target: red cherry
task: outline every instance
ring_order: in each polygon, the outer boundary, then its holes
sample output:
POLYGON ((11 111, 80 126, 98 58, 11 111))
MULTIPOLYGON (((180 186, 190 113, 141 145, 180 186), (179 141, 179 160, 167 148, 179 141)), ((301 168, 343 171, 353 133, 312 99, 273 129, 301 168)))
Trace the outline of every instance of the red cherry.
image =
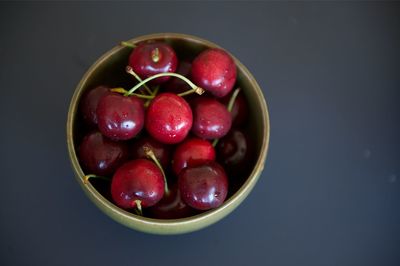
POLYGON ((218 160, 228 169, 233 172, 241 171, 250 160, 250 148, 248 139, 242 131, 238 129, 232 129, 226 136, 220 139, 217 146, 218 156, 218 160))
POLYGON ((196 166, 201 165, 209 161, 214 161, 216 156, 214 147, 212 145, 209 141, 196 138, 191 138, 178 145, 174 153, 173 158, 172 169, 177 176, 183 168, 196 166))
POLYGON ((102 134, 114 140, 127 140, 136 136, 141 130, 144 124, 144 106, 142 100, 134 96, 125 96, 115 93, 110 93, 103 96, 100 100, 96 112, 98 120, 98 127, 102 134))
MULTIPOLYGON (((248 113, 249 113, 248 109, 248 105, 246 100, 242 93, 239 93, 236 98, 233 105, 231 112, 232 120, 232 126, 236 126, 238 127, 244 125, 248 118, 248 113)), ((231 94, 229 94, 221 99, 221 102, 227 106, 230 100, 231 96, 231 94)))
POLYGON ((100 99, 105 93, 109 92, 109 88, 105 86, 99 86, 89 91, 83 96, 81 101, 80 104, 80 110, 83 118, 87 125, 92 126, 96 126, 97 124, 97 119, 96 110, 100 99))
POLYGON ((228 189, 228 180, 224 170, 220 165, 215 162, 208 162, 208 163, 200 166, 192 167, 188 167, 182 170, 179 175, 178 183, 181 196, 184 202, 193 208, 200 210, 206 210, 219 207, 224 201, 227 195, 228 189))
POLYGON ((204 97, 202 98, 197 98, 193 103, 193 123, 192 132, 197 136, 201 138, 208 139, 213 139, 220 138, 226 135, 230 129, 232 122, 232 118, 230 113, 225 106, 216 100, 211 98, 204 97))
POLYGON ((230 186, 229 191, 232 194, 238 190, 242 186, 250 172, 252 168, 252 164, 254 163, 254 148, 251 144, 251 140, 247 137, 244 132, 238 129, 232 129, 226 136, 220 139, 216 148, 218 156, 217 160, 222 164, 231 178, 230 186))
POLYGON ((181 142, 187 135, 192 127, 193 117, 191 109, 187 102, 183 98, 172 93, 161 93, 152 100, 147 110, 145 126, 150 135, 157 140, 166 144, 173 144, 181 142))
POLYGON ((129 209, 137 207, 137 201, 140 200, 141 207, 146 208, 154 205, 159 201, 160 201, 164 194, 164 179, 162 173, 155 163, 145 159, 138 159, 127 162, 117 170, 112 179, 111 186, 111 194, 113 199, 118 206, 124 209, 129 209))
MULTIPOLYGON (((129 59, 129 64, 136 73, 143 79, 145 79, 156 74, 166 72, 175 72, 177 67, 178 62, 176 54, 172 47, 166 43, 162 42, 143 42, 138 44, 136 48, 132 52, 129 59)), ((171 77, 161 77, 149 82, 152 84, 160 84, 167 81, 171 77)))
POLYGON ((169 194, 164 196, 157 204, 147 209, 149 215, 154 218, 161 219, 177 219, 187 217, 194 215, 196 211, 192 208, 188 206, 185 202, 182 201, 179 190, 177 185, 173 185, 169 191, 169 194))
POLYGON ((128 159, 128 149, 125 143, 121 142, 115 142, 105 138, 100 132, 96 131, 85 136, 82 141, 79 148, 79 158, 85 171, 90 174, 93 174, 101 176, 107 176, 112 175, 117 168, 128 159))
POLYGON ((156 157, 161 164, 165 169, 169 166, 171 159, 171 153, 170 148, 168 145, 161 143, 150 137, 143 137, 133 143, 132 149, 133 151, 133 158, 136 159, 142 158, 144 159, 148 158, 144 149, 144 147, 147 147, 151 149, 154 153, 156 157))
POLYGON ((192 80, 195 84, 212 93, 216 97, 224 97, 231 91, 236 81, 237 72, 235 63, 231 56, 228 53, 221 49, 215 48, 208 49, 199 54, 194 60, 192 64, 191 74, 192 80))

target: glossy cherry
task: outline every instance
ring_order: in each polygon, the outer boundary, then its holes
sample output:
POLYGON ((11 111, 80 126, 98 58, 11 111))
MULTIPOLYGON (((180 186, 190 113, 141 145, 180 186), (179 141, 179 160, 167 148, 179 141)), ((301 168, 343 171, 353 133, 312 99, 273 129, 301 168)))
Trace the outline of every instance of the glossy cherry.
POLYGON ((177 176, 181 170, 187 167, 191 167, 201 165, 209 161, 214 161, 216 156, 215 149, 209 141, 197 138, 190 138, 179 144, 176 149, 173 156, 173 160, 172 167, 173 171, 177 176))
MULTIPOLYGON (((243 126, 247 120, 249 111, 248 110, 248 105, 246 100, 243 94, 239 93, 236 98, 233 105, 231 112, 232 120, 232 126, 237 126, 235 127, 243 126)), ((227 106, 230 100, 231 96, 231 94, 229 94, 221 99, 222 103, 227 106)))
POLYGON ((192 64, 191 75, 192 80, 195 84, 212 93, 216 97, 224 97, 231 91, 236 81, 237 72, 235 63, 231 56, 228 53, 221 49, 215 48, 208 49, 199 54, 194 60, 192 64))
POLYGON ((112 179, 111 186, 111 194, 114 201, 118 206, 124 209, 141 208, 141 207, 146 208, 154 205, 161 200, 164 194, 164 179, 162 173, 155 163, 145 159, 135 159, 124 164, 117 170, 112 179))
MULTIPOLYGON (((136 48, 132 52, 129 58, 129 64, 132 68, 134 72, 139 75, 143 79, 145 79, 156 74, 166 72, 175 72, 177 68, 178 60, 176 54, 174 50, 171 46, 164 42, 143 42, 138 44, 136 48)), ((161 77, 151 81, 151 84, 160 84, 170 79, 170 77, 161 77)))
POLYGON ((100 99, 105 93, 109 92, 109 88, 105 86, 98 86, 84 94, 80 103, 80 111, 84 120, 87 125, 92 126, 96 126, 97 124, 97 119, 96 110, 100 99))
POLYGON ((145 112, 143 102, 142 100, 134 96, 126 96, 116 93, 110 93, 103 96, 100 100, 96 112, 98 120, 98 127, 102 134, 114 140, 127 140, 133 138, 140 132, 144 125, 144 116, 145 112))
POLYGON ((155 205, 147 209, 147 214, 154 218, 161 219, 175 219, 187 217, 194 215, 197 212, 193 208, 189 207, 181 198, 179 190, 177 184, 172 186, 167 196, 166 193, 163 198, 155 205))
POLYGON ((188 135, 193 123, 193 117, 191 109, 188 103, 183 98, 172 93, 160 93, 151 102, 147 110, 145 125, 146 129, 152 137, 161 142, 167 144, 173 144, 181 142, 188 135))
POLYGON ((171 159, 171 147, 168 145, 161 143, 149 136, 148 136, 135 140, 135 141, 132 146, 132 154, 134 159, 144 158, 143 159, 149 158, 148 157, 144 148, 146 147, 152 150, 154 153, 158 161, 159 161, 163 168, 167 168, 169 166, 171 159))
POLYGON ((225 105, 212 98, 205 97, 201 97, 193 101, 193 123, 192 132, 197 136, 201 138, 208 139, 213 139, 220 138, 226 135, 230 129, 232 122, 232 118, 230 113, 227 109, 225 105))
POLYGON ((125 162, 128 158, 128 149, 125 142, 115 142, 110 140, 105 137, 98 131, 94 131, 86 135, 83 139, 79 147, 79 159, 84 169, 85 173, 89 174, 93 174, 101 176, 108 176, 112 175, 119 166, 125 162))
POLYGON ((184 202, 193 208, 200 210, 206 210, 218 207, 223 203, 227 195, 228 189, 228 179, 224 170, 217 162, 209 162, 203 165, 194 167, 188 167, 182 170, 179 175, 178 183, 182 198, 184 202))
POLYGON ((231 171, 241 171, 249 160, 250 152, 250 148, 249 141, 246 136, 241 130, 237 129, 232 129, 226 136, 219 140, 217 147, 218 157, 218 161, 222 163, 225 167, 231 171))
POLYGON ((250 173, 254 159, 254 148, 251 143, 251 139, 248 138, 246 133, 239 129, 232 129, 224 138, 220 139, 216 148, 218 152, 217 161, 222 164, 229 175, 231 179, 230 180, 229 194, 235 193, 243 184, 250 173))
MULTIPOLYGON (((191 88, 188 84, 181 79, 173 77, 170 80, 164 84, 163 85, 163 89, 167 92, 169 92, 177 94, 190 90, 191 88)), ((180 74, 186 77, 189 77, 190 72, 191 68, 191 62, 187 61, 180 61, 177 69, 176 73, 180 74)))

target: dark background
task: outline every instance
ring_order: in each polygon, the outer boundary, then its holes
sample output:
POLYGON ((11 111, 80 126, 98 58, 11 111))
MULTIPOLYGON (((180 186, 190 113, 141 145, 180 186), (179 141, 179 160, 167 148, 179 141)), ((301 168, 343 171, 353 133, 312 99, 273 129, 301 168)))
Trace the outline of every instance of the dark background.
POLYGON ((1 173, 0 196, 0 265, 333 265, 371 265, 400 266, 400 31, 400 3, 323 2, 261 3, 228 2, 218 3, 155 2, 149 3, 88 3, 0 3, 0 115, 1 173), (75 87, 86 70, 98 57, 120 41, 155 32, 180 32, 199 36, 219 44, 231 52, 249 68, 262 88, 268 103, 271 119, 271 138, 266 167, 256 187, 239 208, 220 222, 195 233, 175 236, 158 236, 145 234, 126 228, 107 217, 88 200, 74 178, 67 154, 65 130, 68 105, 75 87))

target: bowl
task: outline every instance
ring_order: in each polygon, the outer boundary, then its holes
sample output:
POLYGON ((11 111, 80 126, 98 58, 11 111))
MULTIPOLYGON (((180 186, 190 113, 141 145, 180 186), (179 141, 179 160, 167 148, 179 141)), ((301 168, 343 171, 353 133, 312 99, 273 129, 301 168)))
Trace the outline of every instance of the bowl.
MULTIPOLYGON (((252 190, 263 171, 268 149, 270 130, 269 116, 266 102, 261 89, 250 72, 239 60, 232 56, 237 66, 237 85, 242 88, 242 92, 249 104, 248 131, 254 144, 253 157, 250 168, 240 187, 230 195, 220 207, 189 217, 178 219, 157 219, 140 216, 119 208, 110 201, 91 183, 84 182, 84 174, 77 156, 77 150, 81 137, 81 125, 78 114, 78 108, 81 97, 88 90, 100 84, 114 83, 120 85, 132 81, 130 76, 125 73, 125 67, 132 48, 117 45, 98 59, 88 70, 84 75, 77 86, 71 100, 67 120, 67 143, 69 156, 76 179, 85 193, 94 204, 112 219, 126 226, 143 232, 155 234, 178 234, 192 232, 213 224, 226 216, 239 206, 252 190)), ((159 33, 135 38, 128 41, 134 44, 142 41, 159 40, 167 42, 176 50, 178 55, 190 55, 197 54, 207 48, 222 48, 211 42, 194 36, 174 33, 159 33)))

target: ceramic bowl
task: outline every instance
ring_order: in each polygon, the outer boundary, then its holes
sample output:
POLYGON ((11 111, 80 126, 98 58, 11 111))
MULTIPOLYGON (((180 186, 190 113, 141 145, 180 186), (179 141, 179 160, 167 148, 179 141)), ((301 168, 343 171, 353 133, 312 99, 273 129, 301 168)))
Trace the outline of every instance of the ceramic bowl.
MULTIPOLYGON (((126 226, 144 232, 156 234, 176 234, 185 233, 201 229, 218 221, 233 211, 248 195, 256 184, 264 168, 269 143, 270 127, 268 109, 263 93, 253 76, 241 62, 232 55, 237 67, 237 84, 241 89, 249 104, 249 112, 247 133, 254 143, 253 157, 250 168, 243 180, 241 186, 232 193, 220 207, 190 217, 179 219, 156 219, 139 216, 133 213, 123 210, 110 201, 91 183, 85 184, 83 178, 84 174, 77 156, 77 151, 82 134, 82 125, 79 118, 78 106, 82 95, 88 90, 98 85, 105 84, 122 84, 132 82, 132 78, 124 72, 132 48, 117 45, 102 56, 89 68, 77 86, 70 103, 67 122, 67 144, 72 167, 78 182, 85 193, 95 205, 114 220, 126 226)), ((205 49, 219 46, 209 41, 194 36, 172 33, 162 33, 138 37, 127 41, 134 44, 142 41, 155 40, 160 40, 171 44, 179 56, 193 56, 205 49)))

